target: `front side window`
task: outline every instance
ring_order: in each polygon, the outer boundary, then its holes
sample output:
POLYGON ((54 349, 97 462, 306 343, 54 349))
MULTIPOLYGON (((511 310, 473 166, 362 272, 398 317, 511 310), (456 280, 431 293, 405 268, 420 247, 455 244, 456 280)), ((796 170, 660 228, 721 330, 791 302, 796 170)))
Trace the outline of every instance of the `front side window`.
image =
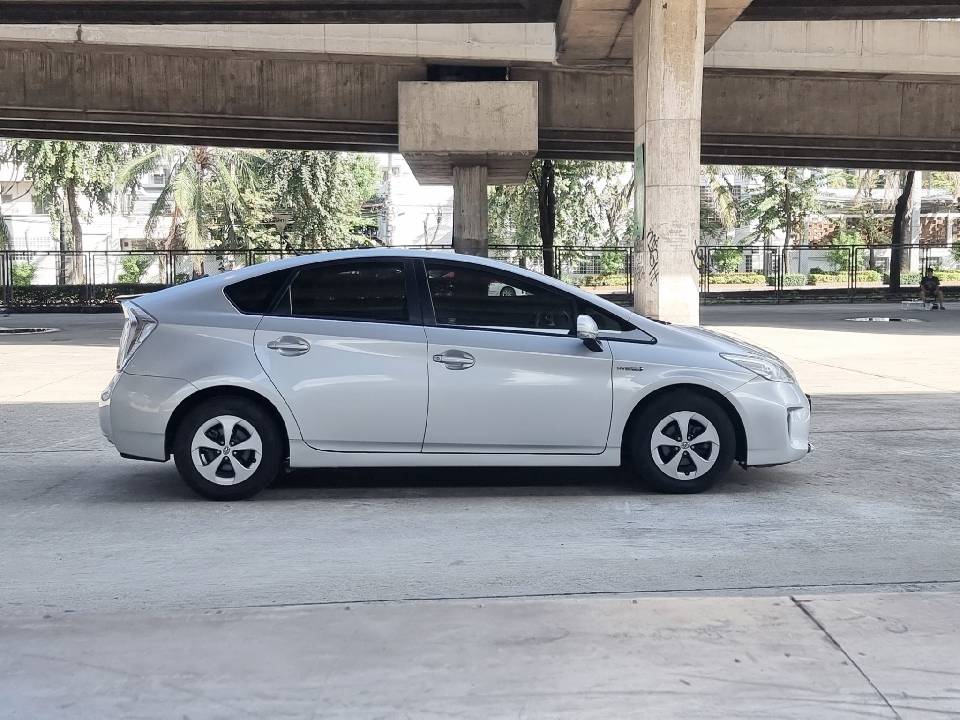
POLYGON ((403 262, 364 262, 317 265, 301 269, 291 285, 288 296, 277 311, 283 314, 298 317, 393 322, 408 322, 409 315, 403 262))
POLYGON ((568 334, 575 328, 574 302, 566 296, 515 276, 478 267, 469 267, 454 263, 426 262, 427 276, 437 324, 482 328, 537 331, 562 335, 568 334))

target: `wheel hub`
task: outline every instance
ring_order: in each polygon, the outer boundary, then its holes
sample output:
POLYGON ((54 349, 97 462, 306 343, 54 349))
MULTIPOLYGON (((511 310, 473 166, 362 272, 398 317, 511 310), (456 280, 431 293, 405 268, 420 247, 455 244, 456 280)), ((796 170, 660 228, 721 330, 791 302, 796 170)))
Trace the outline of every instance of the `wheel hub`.
POLYGON ((720 444, 719 435, 713 423, 701 414, 689 411, 676 411, 664 418, 657 424, 652 435, 650 449, 653 460, 661 472, 672 478, 682 480, 694 480, 706 474, 714 465, 719 455, 720 444))
POLYGON ((259 467, 262 459, 262 441, 259 434, 252 424, 241 418, 229 415, 213 417, 201 425, 195 434, 191 447, 191 458, 197 471, 207 480, 218 485, 235 485, 243 482, 253 475, 259 467))

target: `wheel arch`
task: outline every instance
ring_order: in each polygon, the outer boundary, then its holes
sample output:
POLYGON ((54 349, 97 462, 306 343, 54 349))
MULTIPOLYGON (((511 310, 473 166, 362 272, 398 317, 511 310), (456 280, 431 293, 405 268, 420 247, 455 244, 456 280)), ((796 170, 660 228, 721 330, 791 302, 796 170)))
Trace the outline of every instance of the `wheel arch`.
POLYGON ((631 451, 629 439, 636 423, 647 406, 665 395, 678 392, 691 392, 707 398, 717 403, 725 412, 733 425, 736 439, 735 460, 741 463, 746 462, 747 452, 747 442, 745 426, 738 410, 723 394, 711 388, 693 383, 679 383, 667 385, 657 389, 641 399, 632 410, 624 426, 621 442, 621 454, 624 456, 631 451))
POLYGON ((252 401, 264 409, 274 420, 283 442, 283 459, 289 458, 290 446, 288 431, 283 417, 273 403, 263 395, 247 388, 230 385, 221 385, 201 389, 185 398, 177 407, 166 424, 164 445, 167 455, 172 454, 176 433, 184 417, 193 409, 203 402, 212 398, 223 397, 238 397, 252 401))

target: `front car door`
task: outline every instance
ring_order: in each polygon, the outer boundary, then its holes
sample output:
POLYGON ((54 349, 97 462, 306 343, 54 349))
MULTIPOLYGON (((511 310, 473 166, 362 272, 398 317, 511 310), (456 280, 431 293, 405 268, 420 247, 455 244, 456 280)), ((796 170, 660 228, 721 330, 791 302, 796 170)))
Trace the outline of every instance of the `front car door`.
POLYGON ((392 452, 420 452, 423 442, 427 411, 427 343, 421 321, 412 261, 373 259, 320 263, 299 268, 274 313, 264 317, 255 334, 256 353, 263 367, 288 404, 299 425, 305 442, 316 449, 335 451, 392 452))
POLYGON ((446 260, 425 260, 421 275, 421 294, 426 293, 433 303, 424 302, 426 331, 429 347, 429 407, 424 452, 578 454, 600 454, 606 447, 612 412, 612 357, 608 342, 601 342, 601 352, 590 351, 575 335, 576 299, 561 292, 511 273, 481 266, 446 260))

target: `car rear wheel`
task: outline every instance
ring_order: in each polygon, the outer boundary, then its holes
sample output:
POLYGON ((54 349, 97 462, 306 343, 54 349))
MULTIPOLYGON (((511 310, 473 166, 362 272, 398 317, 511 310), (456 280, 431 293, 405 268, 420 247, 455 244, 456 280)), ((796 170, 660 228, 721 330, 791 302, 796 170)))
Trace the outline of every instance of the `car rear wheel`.
POLYGON ((273 419, 261 406, 245 398, 233 397, 216 397, 203 402, 187 413, 176 432, 173 454, 180 475, 189 487, 204 497, 214 500, 237 500, 251 497, 269 485, 280 471, 283 459, 281 435, 273 419))
POLYGON ((630 440, 630 460, 634 469, 651 489, 666 493, 696 493, 705 491, 717 483, 729 470, 735 455, 736 433, 728 415, 716 402, 692 392, 675 392, 658 398, 645 408, 634 426, 630 440))

